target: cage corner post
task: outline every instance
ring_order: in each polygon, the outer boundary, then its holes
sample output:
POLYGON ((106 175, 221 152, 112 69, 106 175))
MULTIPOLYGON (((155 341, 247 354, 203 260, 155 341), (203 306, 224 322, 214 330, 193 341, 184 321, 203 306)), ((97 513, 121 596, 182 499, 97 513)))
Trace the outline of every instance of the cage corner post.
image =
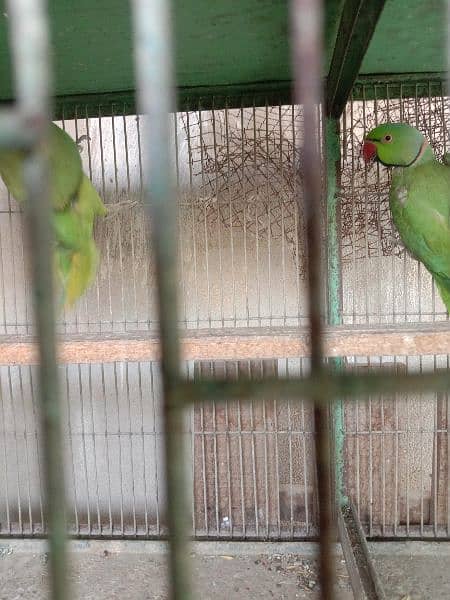
MULTIPOLYGON (((325 181, 326 191, 326 224, 327 246, 326 251, 327 273, 327 322, 330 327, 342 325, 342 281, 340 237, 340 212, 339 199, 341 160, 340 139, 340 120, 326 115, 324 119, 325 163, 326 173, 325 181)), ((331 409, 332 436, 333 444, 331 451, 333 467, 333 488, 335 505, 338 510, 347 500, 344 481, 344 444, 345 440, 344 425, 344 399, 340 397, 334 400, 331 409)), ((339 373, 343 372, 344 362, 343 357, 334 357, 327 360, 332 372, 339 373)))

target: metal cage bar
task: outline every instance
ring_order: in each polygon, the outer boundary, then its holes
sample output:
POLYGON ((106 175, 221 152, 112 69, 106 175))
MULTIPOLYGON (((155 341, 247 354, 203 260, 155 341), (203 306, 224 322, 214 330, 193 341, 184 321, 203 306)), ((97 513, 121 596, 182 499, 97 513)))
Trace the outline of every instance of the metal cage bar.
POLYGON ((169 534, 169 558, 170 594, 173 599, 190 599, 190 583, 188 571, 188 552, 186 546, 188 527, 187 500, 185 478, 183 431, 184 415, 184 404, 180 386, 180 353, 178 335, 177 300, 177 205, 171 178, 171 167, 169 114, 174 110, 170 5, 166 0, 133 0, 134 15, 136 75, 140 108, 148 119, 148 127, 144 139, 148 154, 148 175, 145 207, 151 218, 153 248, 155 256, 161 351, 162 387, 164 414, 166 481, 169 534))
MULTIPOLYGON (((35 316, 39 341, 39 392, 41 427, 44 449, 45 499, 45 512, 47 517, 50 558, 50 595, 55 600, 61 600, 68 597, 66 577, 65 526, 65 493, 63 471, 60 406, 56 356, 53 287, 51 210, 48 191, 48 170, 46 156, 46 140, 50 111, 51 76, 48 27, 45 0, 10 0, 8 4, 12 55, 16 78, 16 119, 10 122, 16 127, 17 140, 29 137, 24 148, 26 154, 23 173, 27 198, 25 210, 28 222, 28 232, 31 245, 35 316)), ((7 129, 8 134, 3 142, 11 142, 11 131, 7 129)))
MULTIPOLYGON (((322 309, 322 274, 323 270, 321 249, 321 203, 323 187, 321 177, 321 155, 319 129, 319 118, 322 102, 322 52, 323 48, 322 13, 322 3, 314 0, 295 0, 291 3, 292 39, 295 89, 296 102, 303 108, 303 131, 306 142, 303 147, 303 152, 301 169, 303 186, 303 198, 306 221, 308 273, 308 300, 310 333, 311 373, 312 378, 320 377, 323 368, 322 309)), ((333 522, 331 510, 331 493, 328 407, 319 391, 311 396, 314 407, 316 465, 317 466, 319 512, 319 571, 321 583, 320 597, 324 600, 332 600, 334 593, 334 562, 331 549, 333 538, 333 522)), ((298 201, 301 210, 301 200, 299 196, 298 201)))

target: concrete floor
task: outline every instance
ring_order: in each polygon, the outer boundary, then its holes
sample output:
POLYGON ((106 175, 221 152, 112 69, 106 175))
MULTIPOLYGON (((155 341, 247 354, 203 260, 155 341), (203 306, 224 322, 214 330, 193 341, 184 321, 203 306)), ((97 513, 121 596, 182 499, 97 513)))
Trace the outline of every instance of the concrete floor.
MULTIPOLYGON (((318 598, 318 578, 314 557, 315 545, 311 543, 223 543, 205 542, 192 545, 192 565, 195 585, 194 598, 204 600, 223 600, 243 598, 263 600, 275 598, 279 600, 301 598, 312 600, 318 598)), ((163 600, 167 598, 165 555, 165 544, 157 542, 110 542, 93 541, 71 543, 71 577, 73 598, 88 600, 163 600)), ((374 560, 389 599, 409 600, 450 598, 450 543, 389 543, 371 544, 374 560)), ((0 541, 0 600, 44 600, 46 596, 46 579, 47 565, 44 542, 17 540, 11 541, 0 541)), ((349 600, 353 599, 344 561, 338 554, 336 600, 349 600)))

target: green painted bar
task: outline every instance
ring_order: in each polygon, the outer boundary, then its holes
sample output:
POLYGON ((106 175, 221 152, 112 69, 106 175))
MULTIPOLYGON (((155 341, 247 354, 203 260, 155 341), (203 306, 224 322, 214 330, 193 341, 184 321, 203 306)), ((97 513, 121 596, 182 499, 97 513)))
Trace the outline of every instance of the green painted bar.
POLYGON ((327 78, 325 98, 326 115, 336 118, 342 114, 354 83, 360 71, 361 65, 384 7, 385 0, 345 0, 333 54, 327 78))
POLYGON ((365 398, 371 394, 393 394, 401 392, 405 393, 446 392, 450 391, 450 372, 402 375, 394 374, 390 371, 381 369, 375 374, 356 375, 349 373, 333 373, 331 369, 325 369, 320 376, 300 378, 270 378, 234 381, 228 380, 187 381, 182 383, 180 393, 183 397, 186 404, 214 401, 237 400, 248 401, 252 398, 256 399, 277 395, 284 398, 294 400, 299 398, 306 399, 314 395, 321 396, 323 402, 327 405, 330 401, 340 397, 344 397, 357 401, 365 398))
MULTIPOLYGON (((325 123, 326 175, 327 191, 327 245, 328 321, 328 325, 342 325, 342 290, 340 252, 339 186, 340 162, 340 147, 339 120, 326 118, 325 123)), ((337 504, 341 505, 346 498, 344 482, 344 443, 345 439, 344 428, 344 402, 342 398, 335 398, 332 409, 333 435, 334 483, 337 504)), ((328 363, 333 373, 340 373, 343 369, 343 358, 329 358, 328 363)))

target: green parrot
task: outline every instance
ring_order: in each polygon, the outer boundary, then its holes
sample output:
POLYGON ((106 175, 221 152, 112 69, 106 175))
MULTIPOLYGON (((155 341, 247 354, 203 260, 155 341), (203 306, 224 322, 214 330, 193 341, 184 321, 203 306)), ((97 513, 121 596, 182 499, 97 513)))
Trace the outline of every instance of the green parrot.
POLYGON ((389 200, 393 221, 405 246, 416 259, 423 263, 433 277, 448 312, 450 312, 450 166, 438 162, 430 146, 422 133, 408 124, 398 123, 386 123, 375 128, 366 135, 363 145, 363 155, 366 162, 375 160, 388 167, 393 167, 389 200))
MULTIPOLYGON (((94 217, 106 215, 106 208, 91 182, 83 172, 80 154, 77 146, 73 139, 53 122, 49 129, 48 149, 51 203, 53 208, 53 222, 55 242, 54 263, 55 275, 61 291, 61 304, 70 308, 86 290, 96 273, 98 262, 98 253, 93 237, 94 217)), ((23 178, 23 165, 24 153, 19 150, 0 150, 0 174, 11 195, 19 202, 24 202, 25 192, 23 178)))

